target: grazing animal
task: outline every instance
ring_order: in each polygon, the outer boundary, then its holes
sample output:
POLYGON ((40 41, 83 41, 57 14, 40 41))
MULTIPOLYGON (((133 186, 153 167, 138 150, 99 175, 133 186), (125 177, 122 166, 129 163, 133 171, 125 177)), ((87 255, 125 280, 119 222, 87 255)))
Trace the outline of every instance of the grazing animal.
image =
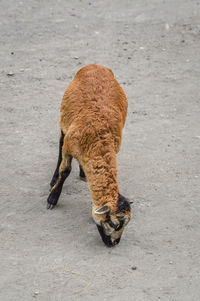
POLYGON ((80 165, 80 178, 87 179, 93 202, 92 215, 104 243, 108 246, 112 246, 118 244, 124 229, 131 217, 131 211, 130 202, 119 193, 117 177, 117 167, 116 156, 120 148, 122 136, 122 131, 125 121, 127 113, 127 99, 124 92, 115 78, 111 70, 102 66, 91 64, 79 70, 72 81, 67 88, 63 97, 60 112, 60 122, 61 132, 58 163, 51 182, 51 191, 47 201, 47 208, 51 209, 56 205, 62 190, 63 183, 70 173, 72 158, 77 159, 80 165))

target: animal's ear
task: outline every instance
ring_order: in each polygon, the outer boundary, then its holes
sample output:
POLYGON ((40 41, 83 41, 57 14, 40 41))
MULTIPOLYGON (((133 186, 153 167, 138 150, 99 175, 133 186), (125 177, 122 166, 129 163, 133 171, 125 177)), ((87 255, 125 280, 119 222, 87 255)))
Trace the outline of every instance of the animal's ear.
POLYGON ((95 210, 95 214, 99 214, 99 215, 107 213, 111 212, 110 211, 110 207, 108 206, 104 206, 102 207, 101 207, 95 210))

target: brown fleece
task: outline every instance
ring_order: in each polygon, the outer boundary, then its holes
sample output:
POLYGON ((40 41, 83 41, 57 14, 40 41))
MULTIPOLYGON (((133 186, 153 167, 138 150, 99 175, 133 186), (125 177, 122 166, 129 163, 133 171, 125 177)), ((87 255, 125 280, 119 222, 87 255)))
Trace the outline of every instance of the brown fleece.
POLYGON ((122 132, 127 113, 127 99, 125 94, 110 69, 97 65, 92 64, 84 67, 78 71, 74 78, 66 90, 62 100, 60 115, 60 123, 61 129, 65 135, 63 147, 63 156, 70 155, 77 159, 82 166, 87 178, 94 205, 96 207, 100 207, 106 204, 110 206, 113 213, 116 211, 119 190, 117 179, 117 170, 116 155, 120 148, 122 132))

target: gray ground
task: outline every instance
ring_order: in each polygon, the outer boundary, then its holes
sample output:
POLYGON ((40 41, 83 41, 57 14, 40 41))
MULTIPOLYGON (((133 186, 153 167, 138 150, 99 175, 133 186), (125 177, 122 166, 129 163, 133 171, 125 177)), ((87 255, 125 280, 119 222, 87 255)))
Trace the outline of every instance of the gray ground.
POLYGON ((78 300, 148 300, 200 300, 200 253, 200 205, 199 201, 200 185, 200 111, 199 100, 200 58, 200 2, 185 0, 150 0, 66 1, 62 0, 24 1, 4 0, 0 2, 1 84, 0 104, 1 112, 1 149, 0 164, 1 168, 0 253, 0 301, 43 300, 53 301, 78 300), (127 228, 119 245, 111 250, 104 246, 91 217, 91 198, 86 184, 78 179, 78 162, 73 162, 73 171, 65 184, 59 204, 53 211, 46 211, 46 201, 49 190, 49 183, 57 161, 59 130, 58 120, 61 98, 67 85, 80 67, 93 62, 110 67, 126 92, 129 102, 129 112, 123 135, 123 143, 118 159, 118 176, 121 193, 134 200, 133 217, 127 228))

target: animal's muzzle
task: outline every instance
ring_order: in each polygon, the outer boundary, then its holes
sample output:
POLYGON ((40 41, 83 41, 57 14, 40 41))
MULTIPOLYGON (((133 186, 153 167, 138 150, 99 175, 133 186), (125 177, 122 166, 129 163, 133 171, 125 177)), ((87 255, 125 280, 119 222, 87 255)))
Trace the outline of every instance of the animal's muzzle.
POLYGON ((111 240, 111 236, 106 235, 104 232, 104 230, 102 226, 97 225, 97 227, 103 241, 107 247, 112 247, 116 245, 120 242, 120 238, 119 238, 114 241, 111 240))

